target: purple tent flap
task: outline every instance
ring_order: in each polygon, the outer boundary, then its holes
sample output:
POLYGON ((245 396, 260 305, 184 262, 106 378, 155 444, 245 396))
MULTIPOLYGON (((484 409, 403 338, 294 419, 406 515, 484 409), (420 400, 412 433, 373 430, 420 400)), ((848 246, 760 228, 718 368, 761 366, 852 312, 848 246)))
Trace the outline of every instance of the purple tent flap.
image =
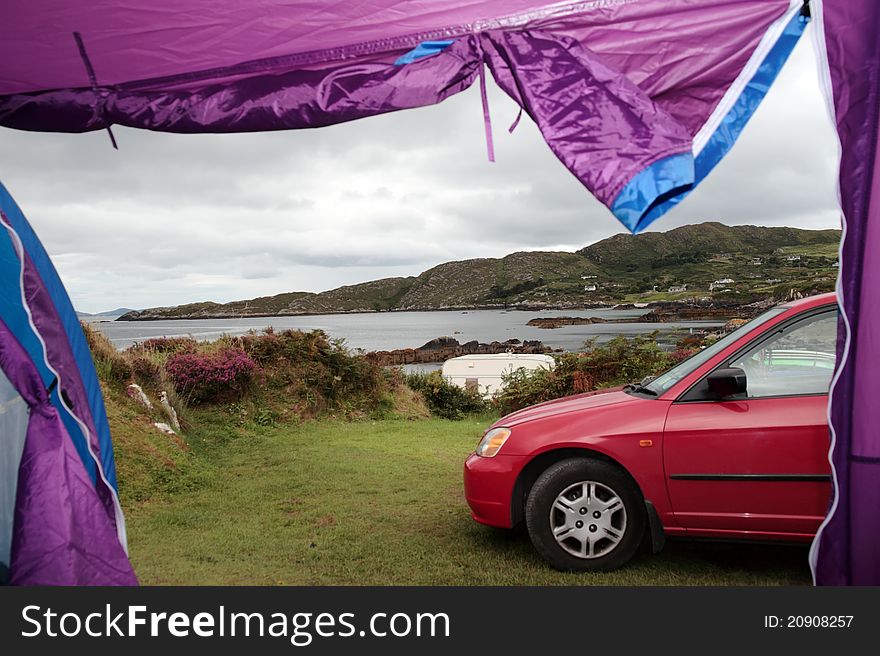
POLYGON ((833 443, 830 456, 835 478, 835 500, 810 552, 815 583, 829 585, 880 585, 880 406, 874 397, 880 385, 880 259, 880 142, 880 42, 877 38, 877 28, 880 23, 880 4, 872 0, 850 0, 846 2, 816 2, 817 31, 816 38, 821 58, 823 87, 834 118, 841 145, 839 188, 845 228, 841 249, 838 294, 841 312, 838 340, 838 365, 831 391, 830 415, 833 443))
MULTIPOLYGON (((488 63, 497 81, 536 122, 552 150, 572 173, 633 232, 642 230, 691 190, 709 171, 694 170, 694 161, 760 66, 773 43, 801 10, 801 0, 608 0, 588 2, 456 1, 445 3, 386 0, 364 4, 268 0, 251 3, 199 0, 172 3, 42 0, 39 12, 22 6, 0 8, 0 22, 12 27, 14 38, 0 42, 0 124, 19 129, 76 132, 108 128, 113 124, 169 132, 241 132, 318 127, 382 113, 434 104, 468 87, 488 63)), ((776 57, 768 63, 775 72, 786 59, 776 57)), ((744 125, 758 102, 736 120, 744 125)))

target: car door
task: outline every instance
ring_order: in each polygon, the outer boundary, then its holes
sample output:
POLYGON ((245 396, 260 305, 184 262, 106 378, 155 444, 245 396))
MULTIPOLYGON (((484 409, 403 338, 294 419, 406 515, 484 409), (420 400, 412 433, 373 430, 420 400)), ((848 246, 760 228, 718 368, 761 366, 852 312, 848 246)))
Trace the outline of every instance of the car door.
POLYGON ((753 537, 807 539, 816 531, 826 513, 831 493, 827 412, 828 390, 833 372, 836 347, 837 309, 810 310, 771 328, 733 354, 718 367, 740 367, 746 374, 747 393, 726 400, 713 399, 705 376, 671 404, 664 430, 664 464, 670 498, 677 521, 691 534, 721 537, 753 537))

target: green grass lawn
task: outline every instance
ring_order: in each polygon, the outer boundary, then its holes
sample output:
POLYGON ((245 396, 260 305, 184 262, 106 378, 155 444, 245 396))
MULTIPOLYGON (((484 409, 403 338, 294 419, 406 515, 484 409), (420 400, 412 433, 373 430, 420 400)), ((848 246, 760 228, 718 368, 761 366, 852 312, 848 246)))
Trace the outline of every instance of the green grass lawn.
POLYGON ((535 554, 526 535, 484 527, 472 521, 462 494, 462 464, 488 420, 396 420, 347 422, 328 420, 269 428, 249 426, 232 431, 219 418, 189 436, 193 465, 163 495, 127 507, 130 553, 139 578, 145 584, 323 584, 578 585, 703 585, 726 584, 765 585, 810 583, 805 548, 672 543, 658 556, 642 553, 626 567, 614 573, 574 575, 553 571, 535 554))

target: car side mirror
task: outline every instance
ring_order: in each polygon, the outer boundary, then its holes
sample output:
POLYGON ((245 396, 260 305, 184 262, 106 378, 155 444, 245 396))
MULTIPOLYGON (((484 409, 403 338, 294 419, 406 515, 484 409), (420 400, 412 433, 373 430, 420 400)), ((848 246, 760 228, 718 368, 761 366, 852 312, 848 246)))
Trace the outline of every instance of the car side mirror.
POLYGON ((732 367, 714 370, 707 378, 708 388, 714 395, 720 399, 724 399, 741 394, 745 394, 747 390, 746 375, 742 368, 732 367))

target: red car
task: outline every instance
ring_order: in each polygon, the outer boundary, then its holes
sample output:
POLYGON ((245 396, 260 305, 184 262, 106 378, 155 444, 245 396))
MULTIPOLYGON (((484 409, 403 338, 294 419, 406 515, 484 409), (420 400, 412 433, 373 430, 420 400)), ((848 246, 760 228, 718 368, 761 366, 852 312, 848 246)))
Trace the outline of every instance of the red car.
POLYGON ((498 527, 513 527, 524 521, 533 544, 552 566, 564 570, 610 570, 630 560, 647 533, 656 554, 668 537, 710 538, 809 542, 828 510, 832 489, 829 460, 828 392, 835 365, 837 322, 836 295, 826 294, 774 307, 658 377, 621 388, 571 396, 523 409, 500 419, 487 432, 465 464, 465 493, 475 521, 498 527))

